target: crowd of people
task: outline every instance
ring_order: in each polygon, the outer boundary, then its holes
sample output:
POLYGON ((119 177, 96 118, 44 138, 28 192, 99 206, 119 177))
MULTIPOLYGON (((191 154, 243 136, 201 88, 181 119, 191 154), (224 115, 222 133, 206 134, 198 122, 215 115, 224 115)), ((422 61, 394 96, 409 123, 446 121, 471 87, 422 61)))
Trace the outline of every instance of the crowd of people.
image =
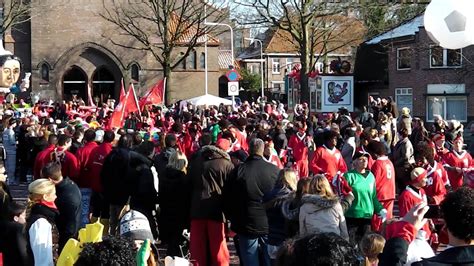
POLYGON ((407 265, 474 264, 474 201, 473 160, 465 148, 462 123, 446 120, 436 114, 433 126, 426 128, 422 119, 412 116, 406 106, 398 112, 397 103, 390 99, 373 99, 359 112, 352 113, 343 108, 332 114, 318 115, 311 113, 307 104, 297 105, 290 114, 283 104, 275 102, 243 103, 238 107, 222 106, 194 106, 183 101, 168 107, 148 106, 141 112, 126 115, 122 128, 110 128, 109 119, 114 109, 106 105, 96 108, 84 107, 82 102, 36 103, 31 109, 6 104, 1 114, 3 129, 3 157, 0 163, 0 249, 4 265, 53 265, 69 239, 77 237, 79 229, 90 223, 100 222, 105 228, 103 242, 87 244, 75 265, 159 265, 164 256, 184 257, 197 266, 229 265, 230 257, 227 243, 232 237, 241 265, 407 265), (28 183, 29 200, 26 205, 12 199, 8 186, 28 183), (145 242, 153 248, 146 254, 139 249, 145 242), (156 245, 166 247, 166 254, 157 254, 156 245), (437 255, 440 243, 449 244, 448 248, 437 255))

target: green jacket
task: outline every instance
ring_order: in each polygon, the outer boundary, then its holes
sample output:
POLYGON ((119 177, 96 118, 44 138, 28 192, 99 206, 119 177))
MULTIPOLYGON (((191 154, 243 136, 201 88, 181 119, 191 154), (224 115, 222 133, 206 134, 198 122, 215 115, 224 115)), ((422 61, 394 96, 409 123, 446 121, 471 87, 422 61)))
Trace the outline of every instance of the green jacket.
POLYGON ((355 170, 352 170, 344 174, 344 176, 348 183, 351 187, 354 195, 354 200, 350 208, 346 211, 345 216, 351 218, 359 218, 372 219, 373 214, 377 214, 384 208, 378 200, 376 194, 375 177, 370 171, 366 172, 365 176, 361 174, 355 170))

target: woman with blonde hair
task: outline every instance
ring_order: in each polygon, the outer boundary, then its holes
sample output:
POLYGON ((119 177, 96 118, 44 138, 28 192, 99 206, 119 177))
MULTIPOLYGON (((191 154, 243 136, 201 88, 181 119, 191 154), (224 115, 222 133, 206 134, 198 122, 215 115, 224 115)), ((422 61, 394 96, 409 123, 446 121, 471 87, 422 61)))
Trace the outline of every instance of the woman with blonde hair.
POLYGON ((289 239, 286 220, 282 212, 282 206, 285 200, 288 200, 289 197, 293 197, 297 187, 297 173, 294 169, 286 168, 280 171, 275 186, 269 193, 265 195, 263 199, 265 206, 269 226, 268 243, 268 252, 271 259, 275 259, 279 248, 288 237, 289 239))
POLYGON ((300 235, 331 232, 335 233, 347 240, 349 240, 348 232, 342 207, 337 196, 334 194, 328 181, 324 175, 315 175, 310 182, 309 193, 302 197, 302 204, 299 215, 299 225, 300 235))
POLYGON ((54 259, 58 254, 52 254, 57 252, 57 246, 53 245, 53 228, 55 228, 55 221, 59 213, 55 204, 56 195, 56 191, 54 183, 48 179, 37 179, 28 185, 29 195, 29 203, 30 213, 27 219, 26 229, 28 234, 29 244, 30 259, 35 266, 43 266, 54 265, 54 259))
POLYGON ((190 217, 189 219, 190 199, 191 190, 190 187, 190 182, 186 174, 186 170, 188 162, 185 154, 179 150, 175 150, 170 156, 163 175, 158 178, 160 178, 159 187, 159 193, 160 215, 158 221, 160 232, 160 238, 162 242, 168 244, 166 256, 182 256, 179 246, 185 241, 182 235, 183 229, 189 229, 190 217))

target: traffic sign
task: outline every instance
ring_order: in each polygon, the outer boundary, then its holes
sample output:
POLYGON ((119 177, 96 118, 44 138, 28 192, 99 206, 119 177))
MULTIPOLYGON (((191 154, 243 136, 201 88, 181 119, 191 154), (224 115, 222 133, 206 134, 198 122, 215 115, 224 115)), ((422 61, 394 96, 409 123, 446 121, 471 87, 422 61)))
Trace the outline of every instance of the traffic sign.
POLYGON ((227 77, 229 82, 238 81, 240 79, 240 75, 239 74, 235 69, 233 69, 229 70, 226 74, 226 78, 227 77))
POLYGON ((231 96, 238 96, 239 94, 239 82, 237 81, 231 81, 233 82, 228 82, 228 95, 231 96))

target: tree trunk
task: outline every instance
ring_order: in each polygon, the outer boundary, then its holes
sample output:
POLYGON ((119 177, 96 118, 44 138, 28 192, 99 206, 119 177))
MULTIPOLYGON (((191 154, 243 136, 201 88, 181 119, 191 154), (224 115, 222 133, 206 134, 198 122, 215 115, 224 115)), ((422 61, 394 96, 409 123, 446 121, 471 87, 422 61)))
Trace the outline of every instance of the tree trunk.
POLYGON ((165 64, 163 67, 163 74, 165 79, 166 77, 165 90, 165 105, 167 106, 171 104, 172 102, 171 93, 169 89, 171 87, 169 86, 171 79, 171 74, 172 70, 170 65, 169 64, 165 64))
POLYGON ((309 62, 309 56, 310 56, 307 51, 306 46, 305 49, 302 49, 303 53, 301 54, 301 58, 300 83, 300 102, 307 102, 309 106, 310 95, 308 79, 308 72, 312 69, 308 66, 309 62))

